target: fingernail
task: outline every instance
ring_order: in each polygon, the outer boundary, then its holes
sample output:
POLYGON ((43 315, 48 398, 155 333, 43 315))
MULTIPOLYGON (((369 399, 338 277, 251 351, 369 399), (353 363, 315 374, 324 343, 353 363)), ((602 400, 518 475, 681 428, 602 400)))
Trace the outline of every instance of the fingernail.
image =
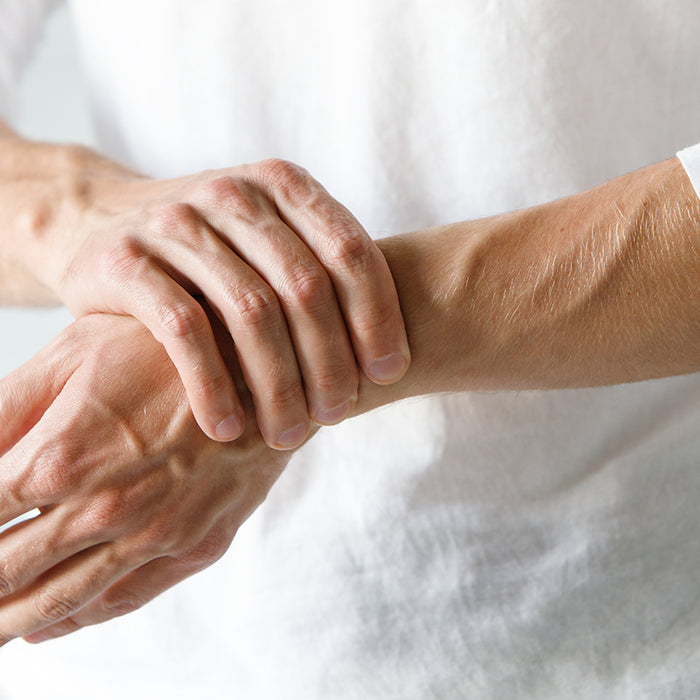
POLYGON ((317 411, 316 416, 317 422, 326 425, 332 425, 341 421, 349 413, 351 402, 347 401, 331 409, 324 409, 317 411))
POLYGON ((369 378, 378 383, 390 383, 400 378, 404 373, 408 363, 407 359, 402 355, 398 353, 391 354, 373 361, 368 367, 369 378))
POLYGON ((215 435, 218 441, 230 441, 240 436, 243 428, 241 419, 237 415, 232 414, 220 422, 215 429, 215 435))
POLYGON ((301 423, 292 428, 282 432, 278 437, 277 444, 279 447, 286 448, 291 448, 296 446, 301 443, 306 436, 307 432, 307 424, 301 423))

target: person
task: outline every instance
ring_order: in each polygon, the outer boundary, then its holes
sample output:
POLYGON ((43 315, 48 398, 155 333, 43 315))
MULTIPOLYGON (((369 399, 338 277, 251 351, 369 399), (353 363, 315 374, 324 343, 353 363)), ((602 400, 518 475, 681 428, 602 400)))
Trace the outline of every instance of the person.
MULTIPOLYGON (((472 6, 468 3, 302 3, 280 21, 276 4, 107 2, 72 2, 93 89, 93 105, 106 151, 161 179, 249 160, 294 191, 326 183, 370 231, 388 234, 378 242, 398 291, 412 357, 402 380, 380 387, 358 372, 357 418, 318 433, 293 455, 268 446, 257 426, 265 414, 248 394, 232 340, 213 311, 207 318, 247 413, 243 435, 231 443, 211 441, 194 423, 182 383, 156 340, 136 320, 102 314, 85 316, 2 384, 4 518, 38 506, 42 514, 0 537, 5 577, 16 584, 0 604, 0 634, 39 641, 128 612, 215 559, 237 538, 227 558, 131 616, 35 648, 3 646, 1 692, 9 697, 125 695, 215 696, 232 689, 243 697, 694 697, 699 687, 696 667, 697 488, 698 352, 699 200, 674 150, 694 140, 698 97, 688 89, 698 58, 693 6, 679 1, 671 14, 659 2, 472 6), (103 680, 114 667, 127 670, 106 687, 103 680), (289 161, 309 166, 313 180, 289 161), (653 160, 657 164, 609 179, 653 160), (263 497, 266 502, 237 530, 263 497)), ((93 178, 92 156, 68 162, 93 178)), ((93 215, 114 216, 124 197, 93 215)), ((33 146, 7 142, 6 155, 33 146)), ((35 222, 56 221, 50 205, 35 222)), ((138 182, 152 193, 172 185, 138 182)))

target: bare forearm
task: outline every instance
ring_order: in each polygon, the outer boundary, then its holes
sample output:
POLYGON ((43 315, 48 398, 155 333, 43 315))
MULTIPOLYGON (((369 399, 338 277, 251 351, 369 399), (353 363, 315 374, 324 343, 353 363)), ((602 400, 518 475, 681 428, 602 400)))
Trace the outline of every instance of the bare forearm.
POLYGON ((122 167, 84 147, 69 145, 46 144, 25 140, 0 119, 0 304, 42 305, 60 303, 57 294, 45 281, 52 275, 51 269, 62 250, 58 241, 67 238, 61 235, 63 228, 71 227, 87 205, 91 194, 88 184, 95 182, 95 173, 117 177, 127 172, 122 167))
POLYGON ((413 354, 412 366, 402 382, 391 388, 362 387, 358 411, 407 396, 441 391, 581 387, 634 381, 700 370, 700 231, 700 206, 680 163, 673 159, 617 179, 592 190, 548 204, 495 217, 397 236, 381 243, 397 283, 413 354))
POLYGON ((200 426, 209 436, 222 441, 234 440, 244 429, 245 413, 201 303, 202 299, 216 309, 232 336, 256 405, 260 428, 270 446, 286 450, 304 441, 311 420, 330 426, 346 417, 357 393, 359 369, 381 385, 399 380, 411 360, 395 287, 385 258, 358 221, 304 169, 280 159, 197 173, 169 180, 155 180, 133 172, 85 148, 31 143, 10 132, 0 143, 0 303, 41 304, 62 302, 75 316, 103 312, 136 317, 161 341, 177 368, 200 426))

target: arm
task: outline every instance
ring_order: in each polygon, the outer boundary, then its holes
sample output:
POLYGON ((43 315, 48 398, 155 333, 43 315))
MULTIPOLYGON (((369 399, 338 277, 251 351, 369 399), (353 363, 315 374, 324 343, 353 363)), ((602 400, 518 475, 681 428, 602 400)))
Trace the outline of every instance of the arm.
MULTIPOLYGON (((38 506, 43 515, 0 536, 0 639, 29 634, 35 642, 128 612, 216 559, 227 548, 238 526, 267 493, 289 456, 266 448, 251 420, 243 441, 227 446, 209 441, 193 427, 178 380, 159 347, 138 325, 124 319, 103 316, 86 318, 70 327, 56 342, 0 384, 0 424, 6 426, 0 438, 0 462, 0 523, 38 506)), ((381 242, 397 284, 413 350, 413 364, 401 383, 381 388, 363 379, 357 409, 358 413, 411 395, 454 390, 583 386, 663 376, 697 369, 700 328, 696 318, 700 255, 694 223, 700 208, 678 161, 670 160, 577 196, 532 209, 397 237, 381 242)))
POLYGON ((224 321, 235 342, 242 369, 255 401, 259 425, 269 445, 282 449, 301 444, 309 429, 309 417, 321 424, 334 424, 346 416, 357 394, 358 369, 380 384, 396 381, 408 366, 409 353, 394 283, 383 256, 354 217, 303 169, 279 159, 167 180, 154 180, 133 172, 85 148, 28 142, 0 123, 0 303, 65 303, 76 316, 97 312, 131 315, 142 321, 163 344, 179 372, 200 427, 212 438, 227 441, 243 431, 244 412, 201 303, 203 297, 224 321))
POLYGON ((162 348, 139 323, 129 318, 98 314, 79 319, 36 356, 0 383, 0 525, 37 507, 41 514, 0 533, 0 646, 17 636, 35 632, 55 623, 64 632, 135 609, 161 591, 212 563, 225 552, 239 526, 263 499, 291 456, 268 447, 257 430, 250 400, 238 371, 232 343, 216 319, 212 319, 223 353, 231 367, 250 418, 244 434, 234 444, 208 440, 193 420, 181 382, 162 348))
POLYGON ((412 366, 400 384, 379 390, 362 382, 358 412, 406 396, 445 391, 520 389, 548 389, 605 385, 700 371, 700 203, 679 161, 674 158, 621 177, 582 193, 532 208, 480 220, 459 223, 379 241, 397 284, 412 351, 412 366))

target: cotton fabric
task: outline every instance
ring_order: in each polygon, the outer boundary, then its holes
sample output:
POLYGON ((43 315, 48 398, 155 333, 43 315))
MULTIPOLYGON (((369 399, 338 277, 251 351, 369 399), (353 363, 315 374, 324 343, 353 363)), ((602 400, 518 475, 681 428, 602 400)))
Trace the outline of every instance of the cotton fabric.
MULTIPOLYGON (((33 649, 19 642, 0 649, 0 697, 4 700, 51 698, 359 698, 692 698, 700 696, 699 603, 700 375, 589 390, 452 394, 407 400, 322 431, 291 462, 263 506, 245 524, 225 559, 135 614, 33 649)), ((304 165, 378 237, 536 204, 589 187, 622 173, 669 156, 699 137, 700 94, 693 89, 700 65, 699 20, 695 0, 594 0, 584 3, 571 0, 297 1, 72 0, 71 4, 85 65, 98 137, 106 154, 161 178, 278 155, 304 165)), ((6 11, 1 31, 34 32, 35 18, 28 10, 21 21, 6 11)))
POLYGON ((1 0, 0 9, 0 116, 6 120, 13 121, 17 115, 17 88, 20 76, 40 39, 42 24, 51 11, 59 4, 60 0, 1 0))
POLYGON ((700 144, 696 144, 679 151, 677 154, 696 192, 700 198, 700 144))

